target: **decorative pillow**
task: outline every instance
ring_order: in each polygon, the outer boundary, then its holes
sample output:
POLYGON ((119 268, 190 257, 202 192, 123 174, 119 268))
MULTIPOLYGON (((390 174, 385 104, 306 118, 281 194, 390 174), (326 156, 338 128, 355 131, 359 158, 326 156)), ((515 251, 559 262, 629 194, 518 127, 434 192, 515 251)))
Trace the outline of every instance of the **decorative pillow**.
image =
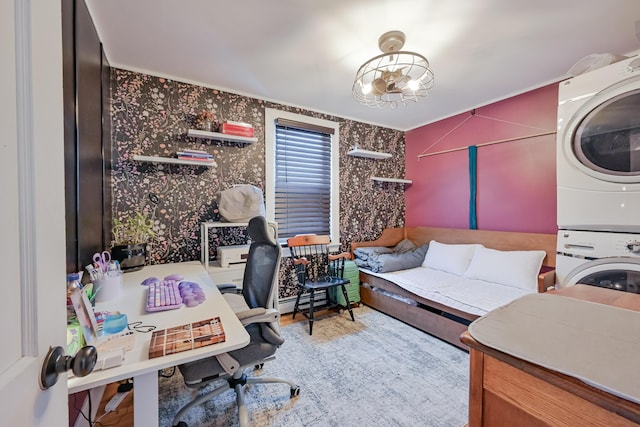
POLYGON ((411 240, 407 239, 404 239, 396 245, 393 249, 393 253, 403 253, 411 251, 416 249, 417 247, 411 240))
POLYGON ((477 249, 464 276, 471 279, 477 279, 527 290, 536 291, 538 287, 537 278, 544 258, 546 254, 544 251, 501 251, 482 247, 477 249))
POLYGON ((462 276, 466 270, 470 263, 476 248, 483 246, 479 244, 448 244, 442 243, 432 240, 429 244, 429 248, 427 252, 422 266, 462 276))

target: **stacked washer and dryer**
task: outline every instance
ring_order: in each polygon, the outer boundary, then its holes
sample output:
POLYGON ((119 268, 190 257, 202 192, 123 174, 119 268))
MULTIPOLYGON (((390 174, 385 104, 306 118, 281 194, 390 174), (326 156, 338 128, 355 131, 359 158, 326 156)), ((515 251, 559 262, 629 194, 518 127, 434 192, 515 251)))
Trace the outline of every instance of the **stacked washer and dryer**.
POLYGON ((634 56, 562 82, 559 87, 557 143, 557 210, 558 230, 556 275, 558 288, 581 283, 631 292, 640 293, 640 57, 634 56))

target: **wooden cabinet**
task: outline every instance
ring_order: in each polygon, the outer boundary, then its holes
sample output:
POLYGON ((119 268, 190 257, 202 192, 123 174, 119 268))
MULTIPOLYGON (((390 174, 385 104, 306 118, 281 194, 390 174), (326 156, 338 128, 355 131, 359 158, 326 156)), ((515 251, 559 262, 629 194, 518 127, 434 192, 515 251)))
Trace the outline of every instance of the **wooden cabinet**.
MULTIPOLYGON (((636 426, 640 425, 640 405, 589 385, 573 377, 540 366, 480 344, 467 331, 462 334, 461 341, 470 347, 470 374, 469 427, 521 426, 532 427, 544 426, 589 427, 636 426)), ((640 311, 640 295, 632 294, 584 285, 578 285, 552 293, 633 310, 640 311)), ((634 365, 628 369, 638 369, 634 365)))
POLYGON ((518 426, 535 427, 562 426, 571 427, 575 426, 588 427, 638 426, 640 422, 640 409, 638 405, 592 387, 578 380, 485 347, 479 344, 465 332, 461 341, 470 347, 470 367, 471 373, 469 411, 469 427, 507 427, 518 426))

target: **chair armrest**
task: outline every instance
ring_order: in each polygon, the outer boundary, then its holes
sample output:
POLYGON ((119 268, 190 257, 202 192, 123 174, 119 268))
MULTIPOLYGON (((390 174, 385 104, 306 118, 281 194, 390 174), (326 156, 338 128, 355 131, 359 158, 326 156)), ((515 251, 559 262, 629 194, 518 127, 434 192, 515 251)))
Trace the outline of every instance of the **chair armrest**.
POLYGON ((543 293, 550 289, 552 289, 555 285, 555 269, 553 268, 543 266, 540 271, 538 278, 538 292, 543 293))
POLYGON ((216 286, 221 293, 240 293, 240 291, 235 284, 218 284, 216 286))
POLYGON ((294 260, 293 262, 295 266, 296 265, 302 264, 306 267, 310 262, 307 258, 303 257, 295 259, 294 260))
POLYGON ((352 258, 352 254, 348 252, 341 252, 343 253, 335 254, 330 254, 328 255, 328 259, 331 261, 343 258, 347 260, 353 259, 352 258))
POLYGON ((270 323, 278 321, 280 317, 280 313, 279 310, 273 309, 267 309, 259 307, 235 313, 238 318, 244 326, 255 323, 270 323))

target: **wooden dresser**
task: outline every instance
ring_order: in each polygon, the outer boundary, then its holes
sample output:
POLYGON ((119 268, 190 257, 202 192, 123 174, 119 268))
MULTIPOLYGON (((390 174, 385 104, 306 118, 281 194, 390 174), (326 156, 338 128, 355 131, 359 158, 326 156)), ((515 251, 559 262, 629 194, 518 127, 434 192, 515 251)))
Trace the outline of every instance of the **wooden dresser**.
MULTIPOLYGON (((589 385, 577 379, 526 361, 478 343, 468 331, 462 334, 461 341, 470 347, 470 382, 469 427, 492 426, 518 427, 557 426, 607 426, 640 426, 640 405, 589 385)), ((585 285, 578 285, 551 292, 556 294, 611 306, 640 311, 640 295, 611 290, 585 285)), ((640 369, 640 364, 629 368, 640 369)))

